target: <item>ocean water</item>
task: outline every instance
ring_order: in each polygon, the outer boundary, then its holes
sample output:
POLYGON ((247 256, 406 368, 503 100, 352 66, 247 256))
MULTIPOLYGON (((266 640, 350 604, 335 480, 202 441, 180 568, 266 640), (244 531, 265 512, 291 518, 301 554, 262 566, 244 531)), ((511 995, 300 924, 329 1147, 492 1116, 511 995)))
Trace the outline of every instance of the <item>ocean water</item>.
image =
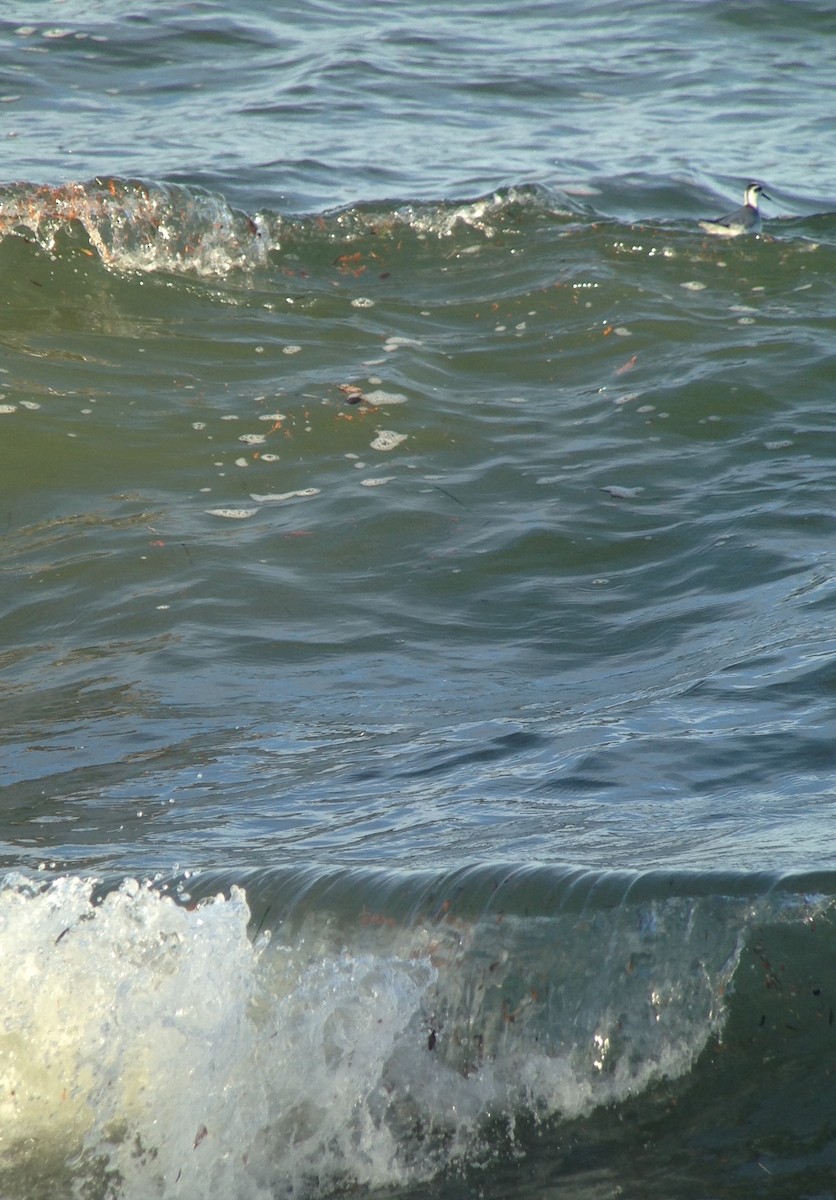
POLYGON ((383 1200, 836 1197, 836 1098, 831 1077, 836 1003, 834 467, 836 463, 836 153, 828 112, 836 15, 826 3, 475 3, 49 3, 8 3, 0 16, 0 500, 0 1195, 5 1200, 256 1200, 366 1195, 383 1200), (696 221, 736 207, 750 178, 764 181, 763 234, 727 241, 705 236, 696 221))

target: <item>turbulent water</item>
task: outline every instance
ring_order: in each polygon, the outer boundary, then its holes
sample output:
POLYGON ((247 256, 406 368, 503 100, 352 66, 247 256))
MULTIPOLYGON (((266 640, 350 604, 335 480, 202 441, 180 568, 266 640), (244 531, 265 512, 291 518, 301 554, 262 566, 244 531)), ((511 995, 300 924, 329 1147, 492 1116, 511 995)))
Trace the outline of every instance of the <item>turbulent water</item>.
POLYGON ((0 718, 0 1194, 5 1200, 331 1197, 731 1200, 836 1196, 836 1103, 830 1075, 836 1005, 833 568, 835 155, 820 101, 831 85, 829 5, 530 3, 511 11, 473 2, 275 5, 9 5, 0 16, 5 162, 0 191, 0 718), (726 241, 706 236, 696 222, 738 206, 750 178, 764 181, 763 234, 726 241))
POLYGON ((5 1195, 264 1197, 386 1187, 386 1195, 444 1194, 549 1195, 745 1196, 788 1175, 786 1196, 800 1184, 827 1188, 833 1176, 832 1103, 825 1066, 832 1050, 834 1001, 832 901, 805 892, 806 878, 771 887, 747 876, 604 875, 581 870, 480 868, 408 877, 364 871, 262 871, 201 878, 200 891, 223 885, 228 894, 199 900, 182 878, 170 896, 130 881, 95 897, 82 879, 66 875, 45 888, 10 878, 0 901, 0 933, 4 951, 3 1126, 5 1195))

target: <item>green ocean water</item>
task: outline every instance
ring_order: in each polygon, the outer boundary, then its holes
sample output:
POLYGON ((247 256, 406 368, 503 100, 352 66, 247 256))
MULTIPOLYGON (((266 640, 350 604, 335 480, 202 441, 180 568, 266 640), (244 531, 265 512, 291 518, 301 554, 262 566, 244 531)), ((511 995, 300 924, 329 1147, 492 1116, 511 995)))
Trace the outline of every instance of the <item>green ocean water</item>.
POLYGON ((5 1199, 287 1196, 669 1198, 833 1197, 833 778, 834 156, 826 113, 834 16, 826 4, 525 4, 512 11, 483 4, 163 5, 10 4, 0 16, 0 129, 6 156, 0 191, 0 1081, 0 1193, 5 1199), (750 178, 764 181, 763 234, 724 241, 704 235, 697 220, 735 208, 750 178))
MULTIPOLYGON (((246 863, 287 827, 296 849, 411 865, 436 858, 440 823, 450 855, 517 854, 611 866, 678 865, 810 868, 829 864, 831 733, 828 690, 832 250, 826 220, 776 222, 776 233, 742 245, 710 241, 683 222, 635 227, 593 220, 540 189, 521 189, 460 205, 360 209, 286 222, 262 213, 252 269, 191 270, 167 252, 175 233, 105 253, 163 260, 150 272, 104 264, 81 227, 59 228, 48 250, 24 227, 5 239, 4 472, 8 766, 30 867, 62 847, 60 866, 100 868, 246 863), (213 813, 208 850, 203 813, 213 813)), ((169 222, 198 224, 222 202, 160 192, 169 222)), ((207 220, 197 266, 214 262, 228 233, 207 220)), ((17 824, 6 862, 22 860, 17 824)))

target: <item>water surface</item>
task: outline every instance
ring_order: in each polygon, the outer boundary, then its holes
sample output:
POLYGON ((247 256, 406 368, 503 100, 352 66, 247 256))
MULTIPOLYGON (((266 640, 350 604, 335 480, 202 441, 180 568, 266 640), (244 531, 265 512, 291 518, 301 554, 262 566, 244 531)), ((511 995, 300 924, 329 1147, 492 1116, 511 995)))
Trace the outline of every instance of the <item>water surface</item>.
POLYGON ((483 3, 268 6, 254 1, 232 14, 222 5, 8 5, 2 16, 4 172, 0 196, 0 553, 2 806, 0 1191, 11 1197, 315 1197, 362 1189, 383 1196, 735 1197, 832 1196, 832 853, 834 152, 820 102, 830 85, 827 5, 526 5, 509 12, 483 3), (767 184, 764 235, 725 243, 703 236, 696 221, 736 206, 750 177, 767 184))

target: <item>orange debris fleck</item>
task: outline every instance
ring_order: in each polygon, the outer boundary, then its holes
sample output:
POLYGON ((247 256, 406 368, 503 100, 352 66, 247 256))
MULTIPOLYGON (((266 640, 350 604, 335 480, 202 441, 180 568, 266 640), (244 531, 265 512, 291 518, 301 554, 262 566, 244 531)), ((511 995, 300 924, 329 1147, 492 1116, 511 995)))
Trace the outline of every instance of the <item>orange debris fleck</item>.
POLYGON ((624 374, 631 370, 636 365, 637 359, 637 355, 634 355, 614 371, 618 375, 624 374))

